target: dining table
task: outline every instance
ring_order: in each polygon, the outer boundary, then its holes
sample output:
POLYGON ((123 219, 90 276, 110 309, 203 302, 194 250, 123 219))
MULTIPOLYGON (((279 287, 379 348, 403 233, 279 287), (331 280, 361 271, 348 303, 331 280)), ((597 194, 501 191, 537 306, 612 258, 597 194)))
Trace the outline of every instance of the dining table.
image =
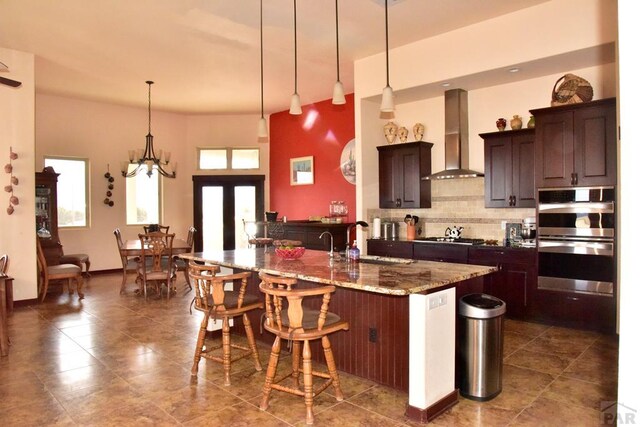
MULTIPOLYGON (((141 256, 142 254, 142 250, 141 243, 139 239, 133 239, 129 240, 126 240, 122 248, 123 254, 128 257, 141 256)), ((192 246, 188 244, 185 240, 174 238, 173 242, 172 251, 174 255, 186 253, 191 252, 192 246)))

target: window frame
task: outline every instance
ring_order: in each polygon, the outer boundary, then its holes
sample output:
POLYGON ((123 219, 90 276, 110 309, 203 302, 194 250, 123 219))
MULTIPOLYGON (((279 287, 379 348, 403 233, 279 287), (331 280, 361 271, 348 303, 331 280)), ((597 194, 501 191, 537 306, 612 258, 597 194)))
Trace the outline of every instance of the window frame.
POLYGON ((261 162, 262 158, 260 148, 258 147, 197 147, 197 171, 212 171, 216 172, 221 171, 257 171, 261 170, 261 162), (201 152, 206 150, 217 151, 226 151, 226 168, 219 168, 215 169, 211 168, 201 168, 200 164, 201 152), (256 151, 258 158, 258 163, 256 167, 252 168, 233 168, 233 151, 256 151))
MULTIPOLYGON (((46 168, 47 164, 47 160, 58 160, 83 162, 85 166, 84 175, 85 190, 84 193, 84 207, 85 225, 62 225, 60 222, 61 215, 57 211, 57 225, 59 230, 87 229, 90 228, 91 222, 91 200, 90 189, 91 183, 90 179, 91 173, 90 162, 88 158, 70 156, 48 155, 43 155, 43 163, 46 168)), ((58 180, 57 187, 57 198, 56 202, 58 211, 61 208, 60 201, 61 190, 60 183, 58 180)), ((57 174, 61 174, 60 168, 53 167, 57 174)))
MULTIPOLYGON (((162 223, 163 219, 163 179, 161 179, 161 175, 156 171, 151 175, 158 180, 158 200, 157 213, 158 218, 157 223, 162 223)), ((129 208, 128 204, 129 196, 127 189, 128 183, 130 181, 125 181, 124 186, 125 198, 124 202, 125 208, 125 226, 132 226, 149 225, 151 222, 128 222, 128 212, 129 208)), ((147 179, 153 179, 146 175, 145 169, 143 169, 134 176, 132 177, 124 177, 125 180, 137 179, 140 177, 144 177, 147 179)), ((138 167, 138 163, 129 163, 127 167, 128 172, 138 167)), ((136 203, 136 209, 139 207, 136 203)))

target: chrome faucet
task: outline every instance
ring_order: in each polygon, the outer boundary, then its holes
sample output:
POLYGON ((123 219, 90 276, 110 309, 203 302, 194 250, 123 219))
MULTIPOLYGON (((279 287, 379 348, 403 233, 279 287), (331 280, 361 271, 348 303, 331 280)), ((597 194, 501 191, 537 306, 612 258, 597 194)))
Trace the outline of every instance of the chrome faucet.
POLYGON ((350 237, 351 229, 359 225, 362 227, 368 227, 368 223, 364 221, 356 221, 355 223, 351 224, 347 227, 346 234, 346 247, 345 256, 348 257, 348 253, 350 246, 350 237))
POLYGON ((319 239, 320 239, 326 234, 328 234, 330 237, 330 250, 328 254, 330 258, 333 258, 334 256, 334 241, 333 236, 329 231, 325 231, 320 234, 319 239))

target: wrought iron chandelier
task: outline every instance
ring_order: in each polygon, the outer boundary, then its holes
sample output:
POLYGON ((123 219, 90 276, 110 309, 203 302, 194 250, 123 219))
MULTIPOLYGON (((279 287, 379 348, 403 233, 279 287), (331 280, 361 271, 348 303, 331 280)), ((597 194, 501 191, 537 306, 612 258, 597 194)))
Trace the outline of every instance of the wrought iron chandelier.
POLYGON ((145 149, 129 150, 129 162, 122 162, 122 166, 121 171, 123 176, 128 178, 136 176, 140 172, 145 171, 146 175, 151 177, 154 170, 168 178, 176 178, 176 173, 177 163, 172 163, 170 167, 171 172, 167 172, 164 168, 170 164, 171 152, 159 150, 157 157, 153 145, 153 136, 151 133, 151 85, 155 83, 152 81, 146 81, 149 87, 148 92, 148 133, 146 136, 146 142, 145 149), (139 165, 129 173, 128 170, 130 163, 139 165))

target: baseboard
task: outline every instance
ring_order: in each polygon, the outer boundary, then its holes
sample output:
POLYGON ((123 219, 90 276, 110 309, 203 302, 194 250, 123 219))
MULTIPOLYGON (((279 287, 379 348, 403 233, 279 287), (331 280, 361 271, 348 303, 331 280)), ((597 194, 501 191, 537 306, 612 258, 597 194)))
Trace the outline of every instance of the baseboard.
POLYGON ((457 389, 425 409, 422 409, 408 405, 405 414, 411 420, 422 423, 427 423, 432 421, 441 414, 458 403, 458 391, 457 389))
POLYGON ((14 309, 18 307, 24 307, 38 304, 39 302, 38 298, 34 298, 32 299, 28 299, 16 301, 14 301, 13 305, 14 309))

